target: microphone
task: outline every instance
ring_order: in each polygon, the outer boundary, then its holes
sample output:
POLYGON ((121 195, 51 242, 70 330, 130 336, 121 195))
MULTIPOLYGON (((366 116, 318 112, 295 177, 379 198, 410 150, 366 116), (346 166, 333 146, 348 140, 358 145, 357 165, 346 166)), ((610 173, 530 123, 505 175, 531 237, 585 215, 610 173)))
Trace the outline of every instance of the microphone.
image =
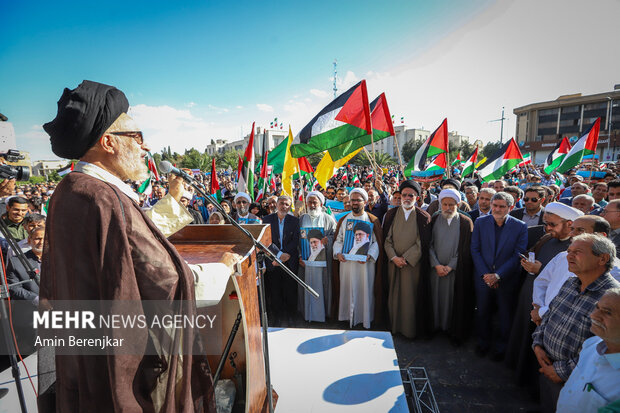
POLYGON ((185 172, 175 167, 168 161, 163 161, 159 163, 159 168, 162 173, 171 173, 181 177, 186 181, 190 183, 194 183, 194 178, 189 175, 185 172))

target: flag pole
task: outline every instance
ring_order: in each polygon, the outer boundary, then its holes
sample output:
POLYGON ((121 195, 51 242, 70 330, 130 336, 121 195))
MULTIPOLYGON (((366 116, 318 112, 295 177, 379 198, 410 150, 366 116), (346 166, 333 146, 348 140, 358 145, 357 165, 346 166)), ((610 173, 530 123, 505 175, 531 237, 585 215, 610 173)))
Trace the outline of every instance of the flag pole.
POLYGON ((376 162, 371 156, 366 147, 363 147, 366 155, 368 158, 371 166, 375 172, 375 174, 377 173, 376 169, 377 167, 376 162))
POLYGON ((377 165, 376 160, 375 154, 374 135, 374 131, 371 131, 370 137, 371 136, 372 153, 374 165, 375 165, 373 169, 374 169, 375 179, 377 179, 378 175, 377 165))
POLYGON ((396 136, 393 136, 394 143, 396 147, 398 159, 399 159, 399 165, 401 172, 403 175, 404 177, 404 170, 402 158, 398 142, 396 136))

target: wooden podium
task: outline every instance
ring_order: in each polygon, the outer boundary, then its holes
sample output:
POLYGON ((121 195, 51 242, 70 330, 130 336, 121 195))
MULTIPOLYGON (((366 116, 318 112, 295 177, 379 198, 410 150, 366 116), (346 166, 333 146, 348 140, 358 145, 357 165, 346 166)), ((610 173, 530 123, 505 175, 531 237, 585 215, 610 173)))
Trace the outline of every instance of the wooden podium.
MULTIPOLYGON (((224 294, 220 302, 222 318, 222 329, 216 333, 221 334, 222 349, 216 354, 207 354, 212 371, 214 373, 239 310, 242 314, 242 321, 229 354, 236 352, 235 362, 239 371, 245 374, 245 412, 268 412, 268 405, 259 306, 256 268, 256 251, 251 240, 232 225, 188 225, 169 238, 183 258, 190 264, 220 262, 222 255, 226 252, 237 253, 243 257, 240 266, 241 274, 236 274, 230 277, 224 294), (236 292, 238 299, 231 299, 231 292, 236 292)), ((242 225, 260 242, 267 247, 271 244, 271 230, 269 225, 242 225)), ((220 378, 232 378, 234 371, 227 360, 220 378)), ((213 339, 213 331, 207 330, 203 336, 204 340, 213 339)), ((274 396, 274 408, 278 397, 274 396)))

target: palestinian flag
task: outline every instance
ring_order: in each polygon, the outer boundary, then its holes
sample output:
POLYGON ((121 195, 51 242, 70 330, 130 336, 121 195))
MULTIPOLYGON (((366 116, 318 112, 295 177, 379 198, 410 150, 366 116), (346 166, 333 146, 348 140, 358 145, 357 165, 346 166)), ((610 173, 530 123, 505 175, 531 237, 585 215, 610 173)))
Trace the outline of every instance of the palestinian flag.
POLYGON ((214 156, 212 159, 211 177, 210 186, 210 193, 216 198, 218 202, 221 202, 222 198, 221 192, 217 175, 216 171, 215 158, 214 156))
POLYGON ((519 167, 523 167, 532 163, 531 160, 531 153, 528 153, 523 156, 523 162, 519 163, 518 166, 519 167))
POLYGON ((446 157, 447 153, 441 153, 432 159, 431 163, 429 163, 425 170, 426 171, 434 171, 445 170, 447 166, 447 164, 446 157))
MULTIPOLYGON (((287 143, 287 139, 285 139, 273 149, 269 153, 268 162, 267 160, 268 165, 272 167, 275 174, 281 174, 283 169, 284 161, 284 157, 286 150, 287 143)), ((263 159, 262 159, 257 163, 255 171, 258 175, 262 167, 263 159)))
POLYGON ((572 168, 578 166, 582 161, 584 156, 595 154, 598 141, 600 126, 600 116, 594 123, 575 144, 567 154, 564 160, 558 168, 557 171, 561 173, 565 173, 572 168))
POLYGON ((461 164, 462 162, 461 155, 459 151, 456 158, 451 165, 452 166, 456 166, 461 164))
POLYGON ((254 136, 255 124, 253 121, 252 129, 247 147, 243 158, 239 176, 239 180, 237 184, 237 192, 246 192, 253 200, 254 196, 254 172, 253 174, 254 166, 254 136))
POLYGON ((366 85, 367 81, 363 80, 335 99, 318 113, 298 134, 299 144, 291 145, 290 150, 291 155, 295 158, 306 156, 333 148, 342 144, 372 133, 370 112, 366 85))
POLYGON ((236 177, 238 183, 241 174, 243 165, 243 161, 240 155, 238 155, 238 163, 236 177))
POLYGON ((418 150, 415 155, 410 161, 404 170, 405 176, 411 176, 411 171, 422 171, 426 170, 426 165, 428 158, 431 158, 441 153, 446 153, 448 150, 448 140, 447 117, 441 124, 429 137, 418 150))
POLYGON ((302 157, 297 159, 298 162, 299 172, 293 175, 293 179, 295 180, 306 175, 312 175, 314 172, 314 170, 308 161, 306 157, 302 157))
POLYGON ((329 150, 332 160, 338 160, 344 157, 362 147, 389 137, 395 135, 394 128, 391 117, 386 98, 384 93, 383 93, 370 103, 372 131, 372 140, 370 135, 365 135, 353 140, 340 145, 329 150))
POLYGON ((71 172, 74 170, 74 163, 70 163, 72 164, 68 165, 65 167, 57 170, 58 175, 62 177, 71 172))
POLYGON ((481 167, 479 171, 479 175, 483 181, 488 181, 500 179, 507 173, 519 164, 523 160, 523 156, 520 151, 513 137, 511 138, 491 157, 481 167))
POLYGON ((477 146, 474 152, 471 156, 465 163, 463 167, 462 175, 461 176, 463 180, 467 175, 472 175, 472 177, 475 170, 475 166, 477 159, 478 153, 478 149, 477 146))

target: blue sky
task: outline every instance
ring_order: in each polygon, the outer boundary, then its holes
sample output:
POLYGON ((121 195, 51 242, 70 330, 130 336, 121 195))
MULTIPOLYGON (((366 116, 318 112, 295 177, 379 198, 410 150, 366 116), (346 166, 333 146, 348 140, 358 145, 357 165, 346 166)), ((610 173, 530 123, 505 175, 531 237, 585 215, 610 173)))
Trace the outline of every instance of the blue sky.
MULTIPOLYGON (((155 152, 169 144, 179 152, 193 146, 202 151, 211 138, 239 139, 256 120, 258 126, 267 126, 275 116, 291 125, 295 133, 331 99, 332 61, 338 59, 340 91, 362 78, 367 78, 371 98, 385 90, 393 113, 405 117, 408 126, 433 129, 448 115, 450 129, 485 141, 497 137, 499 130, 487 122, 500 116, 502 104, 510 109, 539 100, 551 100, 564 93, 606 91, 620 81, 611 70, 566 73, 566 79, 557 79, 558 52, 569 66, 578 64, 586 52, 567 57, 563 49, 549 46, 557 43, 543 22, 554 22, 556 35, 575 36, 576 41, 591 44, 590 38, 605 39, 607 16, 620 14, 616 0, 593 0, 590 4, 601 7, 596 33, 575 34, 576 28, 561 21, 572 21, 585 10, 575 0, 499 1, 486 0, 442 1, 403 1, 223 2, 205 1, 171 2, 66 2, 7 2, 0 18, 0 78, 2 82, 0 110, 14 125, 19 149, 30 151, 33 159, 53 158, 46 135, 39 126, 54 117, 58 100, 64 87, 75 88, 84 78, 114 85, 124 91, 155 152), (521 41, 536 45, 533 49, 519 49, 521 41)), ((600 46, 600 57, 609 52, 610 42, 600 46)), ((509 121, 504 135, 514 134, 514 125, 509 121)))

